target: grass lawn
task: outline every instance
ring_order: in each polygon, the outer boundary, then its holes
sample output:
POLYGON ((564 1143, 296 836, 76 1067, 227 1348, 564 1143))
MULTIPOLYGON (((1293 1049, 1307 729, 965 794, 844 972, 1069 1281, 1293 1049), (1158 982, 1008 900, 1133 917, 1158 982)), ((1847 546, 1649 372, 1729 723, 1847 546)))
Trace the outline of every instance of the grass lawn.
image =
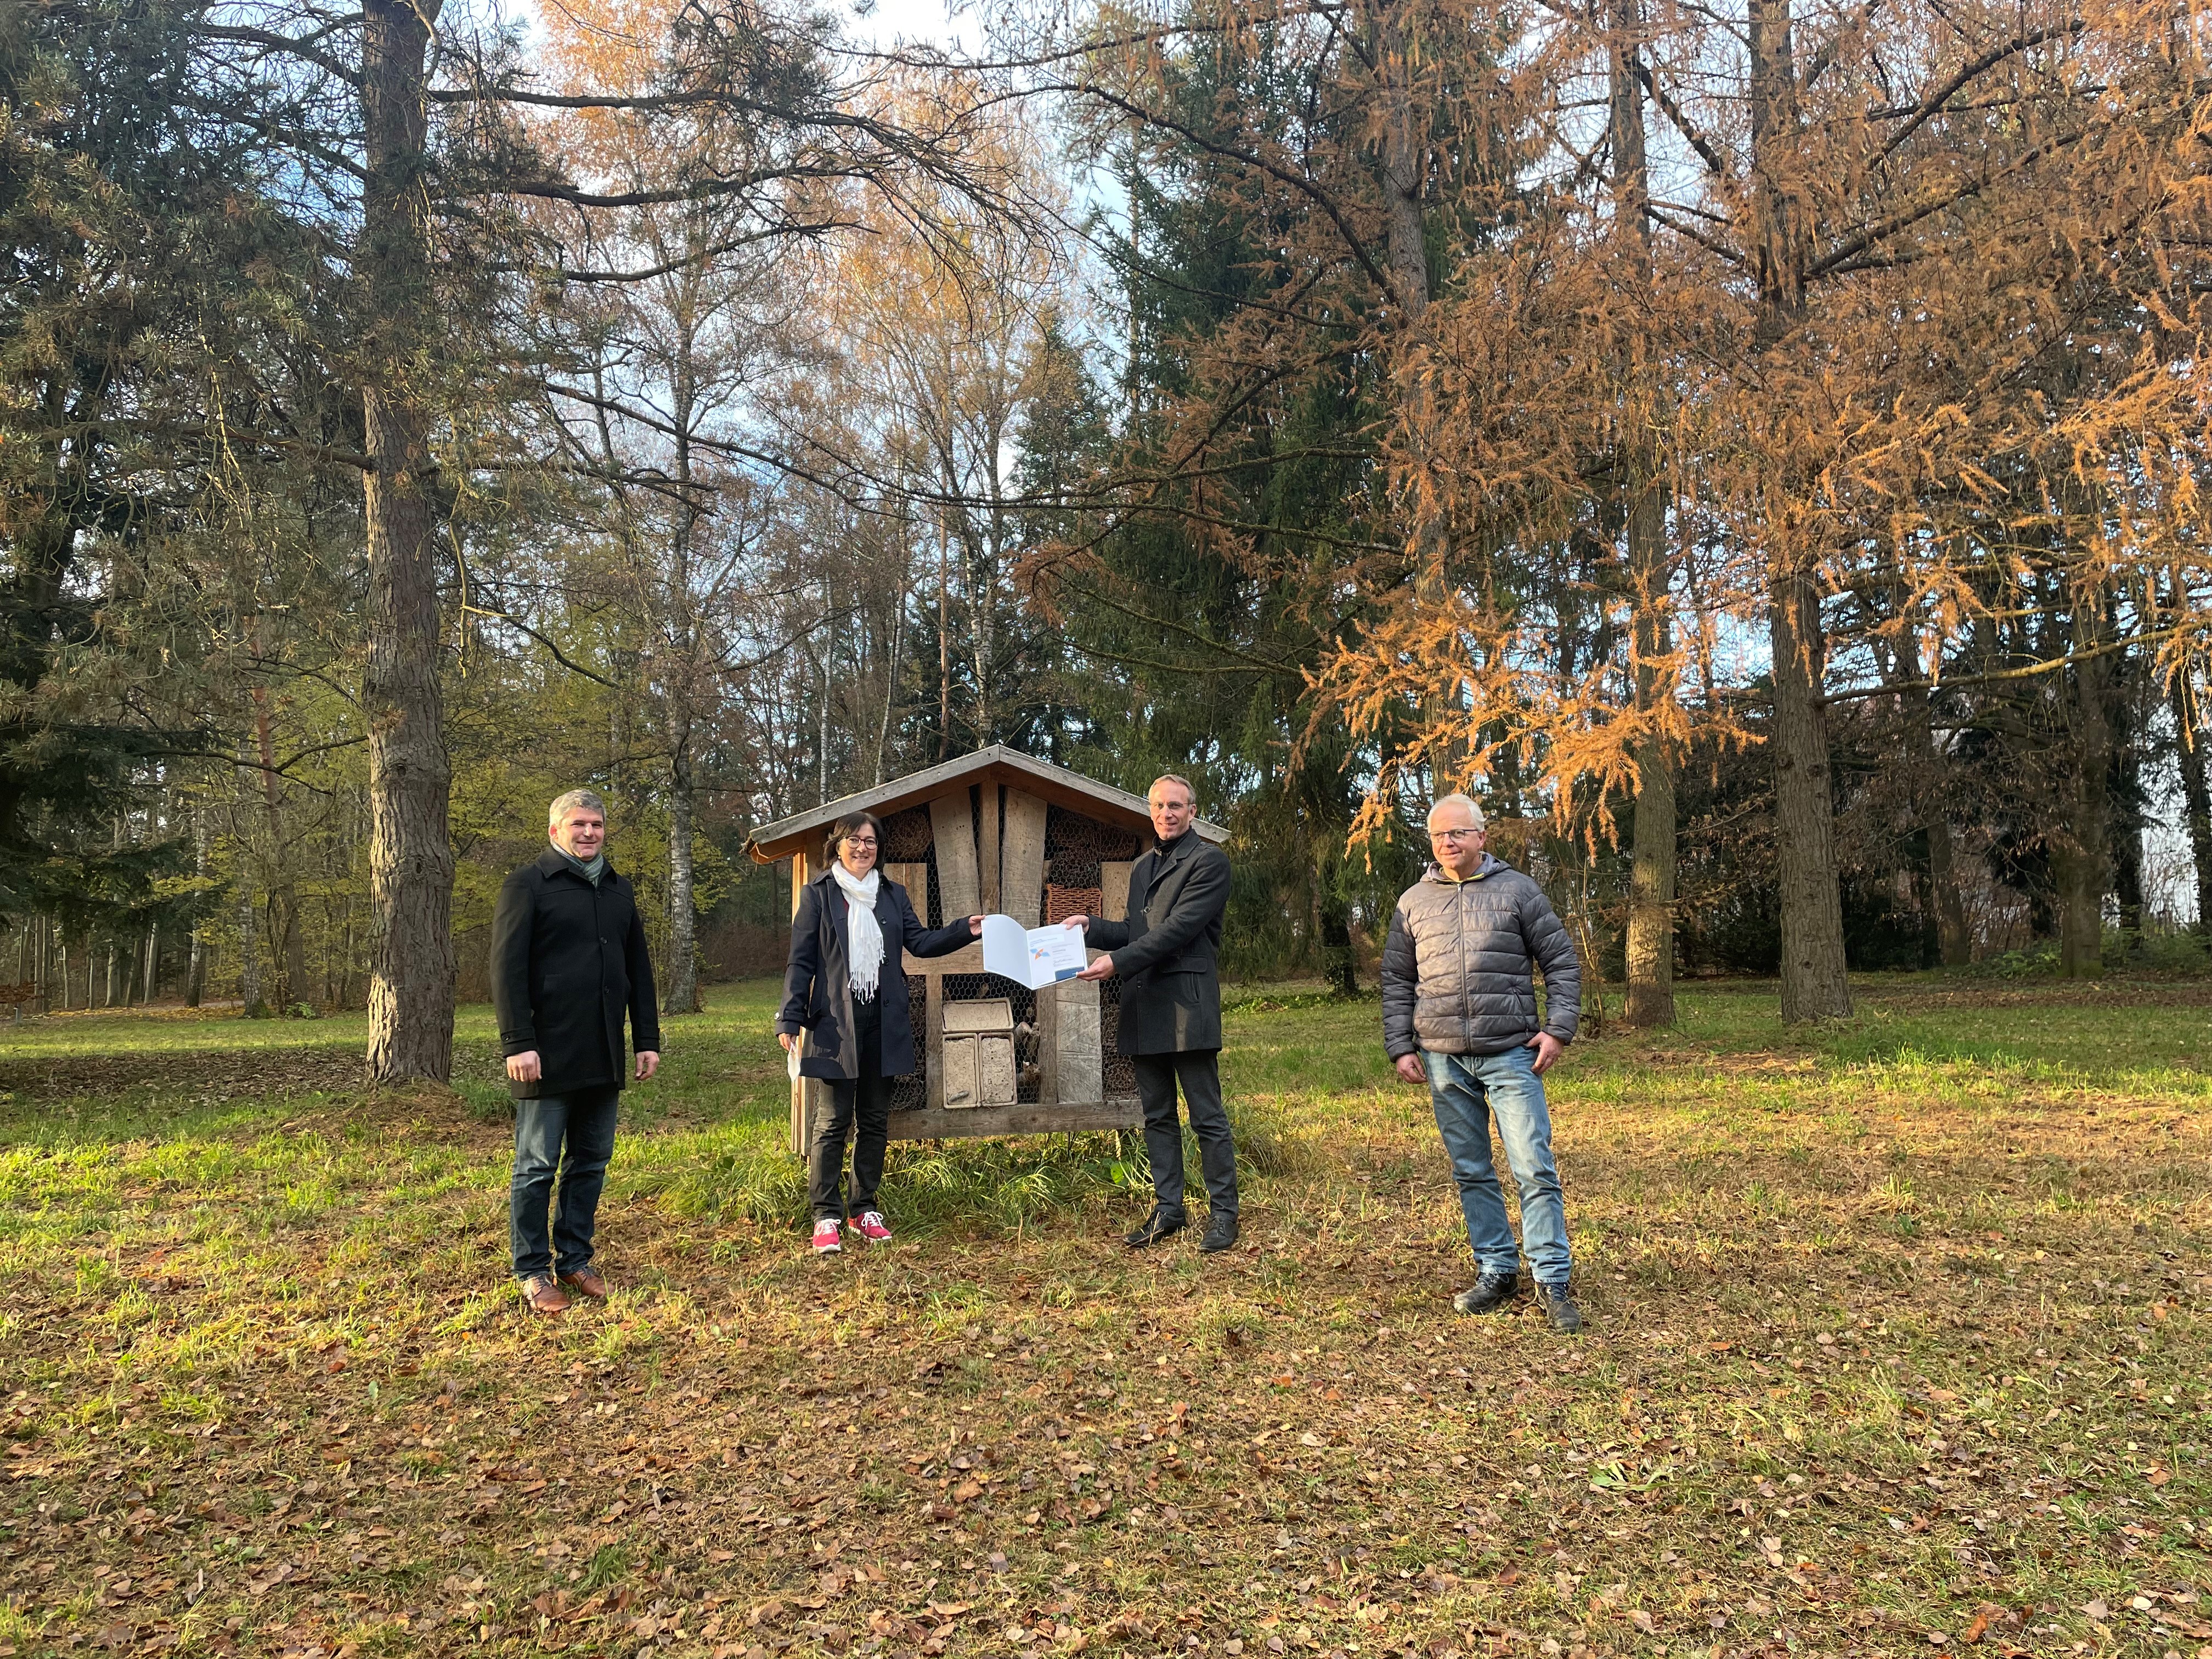
POLYGON ((360 1018, 279 1024, 174 1013, 58 1016, 0 1033, 0 1655, 69 1648, 252 1654, 724 1654, 1357 1656, 2109 1653, 2212 1659, 2212 984, 1995 984, 1930 977, 1867 981, 1850 1025, 1785 1040, 1771 987, 1691 988, 1679 1031, 1578 1043, 1551 1081, 1587 1334, 1559 1340, 1530 1311, 1466 1322, 1449 1311, 1469 1263, 1425 1097, 1383 1066, 1375 1003, 1334 1004, 1304 988, 1248 988, 1231 1012, 1225 1062, 1246 1174, 1245 1243, 1230 1257, 1122 1250, 1139 1149, 1108 1135, 895 1148, 885 1194, 898 1243, 867 1256, 810 1257, 764 983, 721 988, 707 1015, 671 1022, 664 1077, 632 1092, 600 1221, 613 1302, 535 1323, 505 1281, 506 1127, 488 1010, 463 1011, 458 1095, 365 1091, 360 1018))

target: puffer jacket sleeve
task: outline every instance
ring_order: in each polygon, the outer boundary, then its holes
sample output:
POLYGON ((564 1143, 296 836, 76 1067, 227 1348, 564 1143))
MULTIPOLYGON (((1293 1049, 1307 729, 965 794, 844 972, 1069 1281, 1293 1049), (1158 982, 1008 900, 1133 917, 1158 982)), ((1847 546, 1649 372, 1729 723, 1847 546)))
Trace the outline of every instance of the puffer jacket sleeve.
POLYGON ((1416 951, 1402 903, 1394 910, 1380 966, 1383 1036, 1387 1054, 1394 1060, 1417 1051, 1419 1045, 1413 1024, 1419 974, 1416 951))
POLYGON ((1542 970, 1545 990, 1544 1031, 1563 1043, 1571 1042, 1578 1028, 1581 995, 1579 957, 1569 933, 1540 888, 1531 882, 1521 906, 1521 924, 1529 953, 1542 970))

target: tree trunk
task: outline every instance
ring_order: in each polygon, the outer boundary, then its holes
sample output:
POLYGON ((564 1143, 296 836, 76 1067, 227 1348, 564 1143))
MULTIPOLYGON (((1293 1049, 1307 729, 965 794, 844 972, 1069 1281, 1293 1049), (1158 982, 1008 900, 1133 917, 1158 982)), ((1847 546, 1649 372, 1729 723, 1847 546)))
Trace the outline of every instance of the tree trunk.
POLYGON ((1782 933, 1782 1013, 1787 1023, 1848 1017, 1851 1013, 1833 837, 1831 768, 1824 708, 1820 699, 1826 659, 1816 584, 1809 570, 1778 573, 1771 596, 1770 633, 1775 693, 1771 741, 1775 764, 1775 815, 1782 933))
POLYGON ((241 994, 245 1014, 251 1018, 267 1012, 263 997, 255 922, 255 906, 250 887, 242 878, 240 882, 236 915, 241 963, 241 994))
MULTIPOLYGON (((1673 756, 1665 739, 1652 734, 1638 742, 1634 755, 1638 776, 1631 858, 1629 914, 1625 950, 1626 994, 1624 1023, 1631 1028, 1668 1026, 1674 1022, 1673 927, 1678 855, 1677 799, 1673 756)), ((1621 438, 1628 564, 1632 592, 1636 708, 1647 718, 1673 690, 1656 665, 1672 654, 1668 505, 1656 433, 1657 410, 1647 404, 1656 383, 1645 350, 1634 349, 1623 364, 1625 428, 1621 438)), ((1647 148, 1642 88, 1638 79, 1642 24, 1638 0, 1613 0, 1608 123, 1614 163, 1613 190, 1616 234, 1622 238, 1633 278, 1647 294, 1652 279, 1647 148)))
POLYGON ((2195 716, 2194 687, 2186 671, 2174 674, 2169 683, 2168 696, 2175 728, 2188 831, 2195 872, 2197 912, 2195 927, 2200 936, 2212 942, 2212 782, 2209 782, 2203 744, 2205 732, 2195 716))
MULTIPOLYGON (((1944 762, 1934 734, 1934 698, 1925 690, 1900 691, 1906 724, 1909 763, 1917 774, 1911 788, 1912 803, 1927 839, 1928 907, 1934 917, 1938 959, 1945 967, 1962 967, 1970 963, 1972 940, 1957 877, 1955 848, 1947 813, 1943 787, 1944 762)), ((1910 679, 1917 671, 1909 659, 1893 663, 1893 679, 1910 679)))
MULTIPOLYGON (((1449 529, 1435 498, 1432 477, 1437 450, 1421 358, 1424 320, 1432 301, 1424 202, 1431 160, 1429 103, 1419 88, 1419 45, 1407 27, 1413 0, 1382 0, 1376 12, 1376 67, 1383 106, 1382 171, 1386 262, 1398 319, 1399 423, 1413 466, 1401 493, 1413 557, 1415 595, 1424 606, 1442 607, 1449 597, 1449 529)), ((1461 787, 1474 741, 1462 698, 1462 682, 1449 660, 1437 664, 1437 707, 1427 711, 1434 794, 1461 787)))
POLYGON ((279 1012, 288 1012, 305 994, 304 944, 296 888, 286 848, 280 787, 276 767, 271 724, 265 687, 255 686, 252 690, 264 819, 268 836, 268 895, 272 961, 278 973, 273 1001, 279 1012))
POLYGON ((1385 129, 1382 161, 1387 262, 1407 333, 1421 321, 1431 299, 1423 203, 1429 153, 1425 109, 1415 89, 1415 50, 1405 27, 1411 0, 1388 0, 1379 8, 1377 74, 1382 84, 1385 129))
POLYGON ((368 1072, 380 1083, 419 1079, 444 1083, 451 1074, 455 967, 450 929, 453 859, 447 828, 450 763, 443 739, 440 626, 428 412, 417 402, 417 330, 433 319, 425 169, 427 51, 441 0, 365 0, 362 93, 368 167, 356 264, 368 297, 368 368, 362 394, 368 467, 364 494, 369 572, 368 658, 362 681, 362 710, 369 737, 371 900, 374 923, 369 1004, 368 1072))
POLYGON ((949 588, 947 568, 947 537, 942 520, 944 508, 940 507, 938 541, 938 607, 940 738, 939 759, 942 762, 951 757, 949 588))
MULTIPOLYGON (((2111 759, 2109 720, 2106 703, 2108 680, 2106 658, 2088 656, 2072 671, 2075 696, 2075 720, 2069 747, 2073 771, 2070 811, 2052 836, 2060 901, 2060 953, 2062 971, 2067 977, 2093 977, 2102 971, 2103 902, 2108 888, 2108 776, 2111 759)), ((2094 648, 2094 633, 2080 636, 2080 648, 2094 648)))
POLYGON ((702 1009, 698 989, 693 837, 696 788, 690 751, 690 734, 687 720, 673 735, 669 800, 670 941, 667 986, 663 1007, 668 1013, 693 1013, 702 1009))
POLYGON ((2145 893, 2143 860, 2142 770, 2143 744, 2140 722, 2139 677, 2146 665, 2136 654, 2124 653, 2108 662, 2104 701, 2107 736, 2106 813, 2107 854, 2125 959, 2140 960, 2144 954, 2145 893))
MULTIPOLYGON (((1792 527, 1796 494, 1806 482, 1784 476, 1771 481, 1767 507, 1771 643, 1775 695, 1771 742, 1775 765, 1775 814, 1783 942, 1782 1011, 1786 1022, 1847 1017, 1851 1009, 1845 966, 1838 872, 1834 862, 1832 786, 1824 707, 1825 647, 1820 617, 1816 559, 1792 527)), ((1759 305, 1753 338, 1763 354, 1782 344, 1804 317, 1807 234, 1796 186, 1799 125, 1790 0, 1748 0, 1749 106, 1759 305)))
POLYGON ((1919 744, 1923 775, 1917 793, 1927 840, 1929 874, 1936 914, 1940 958, 1945 968, 1966 967, 1972 960, 1972 939, 1957 875, 1955 848, 1940 781, 1941 761, 1933 728, 1933 699, 1925 692, 1915 694, 1918 705, 1913 727, 1919 744))
MULTIPOLYGON (((206 967, 205 923, 195 918, 191 932, 185 991, 185 1006, 198 1008, 204 999, 206 967)), ((194 842, 194 866, 196 877, 204 881, 207 872, 207 837, 204 811, 196 799, 191 806, 194 842)))
POLYGON ((1352 999, 1358 994, 1357 957, 1351 929, 1350 908, 1342 898, 1325 889, 1317 904, 1323 971, 1335 995, 1352 999))

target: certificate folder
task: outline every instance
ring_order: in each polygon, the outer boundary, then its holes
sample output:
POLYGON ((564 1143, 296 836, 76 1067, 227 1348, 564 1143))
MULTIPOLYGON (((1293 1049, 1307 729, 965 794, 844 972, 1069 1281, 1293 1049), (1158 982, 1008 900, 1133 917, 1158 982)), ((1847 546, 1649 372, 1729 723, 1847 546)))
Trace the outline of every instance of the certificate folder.
POLYGON ((1060 924, 1027 929, 1017 918, 994 913, 983 919, 981 939, 984 970, 1036 990, 1076 976, 1085 965, 1084 933, 1060 924))

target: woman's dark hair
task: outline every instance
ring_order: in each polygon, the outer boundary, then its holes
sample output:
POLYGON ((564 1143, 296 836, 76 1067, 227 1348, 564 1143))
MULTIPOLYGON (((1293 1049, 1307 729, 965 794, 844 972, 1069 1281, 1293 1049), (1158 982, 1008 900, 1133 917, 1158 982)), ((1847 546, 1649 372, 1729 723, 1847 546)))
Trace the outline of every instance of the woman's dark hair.
POLYGON ((878 860, 882 861, 882 829, 880 822, 874 815, 864 810, 845 814, 833 823, 825 840, 824 848, 825 866, 838 860, 839 851, 844 841, 864 827, 869 829, 878 840, 878 860))

